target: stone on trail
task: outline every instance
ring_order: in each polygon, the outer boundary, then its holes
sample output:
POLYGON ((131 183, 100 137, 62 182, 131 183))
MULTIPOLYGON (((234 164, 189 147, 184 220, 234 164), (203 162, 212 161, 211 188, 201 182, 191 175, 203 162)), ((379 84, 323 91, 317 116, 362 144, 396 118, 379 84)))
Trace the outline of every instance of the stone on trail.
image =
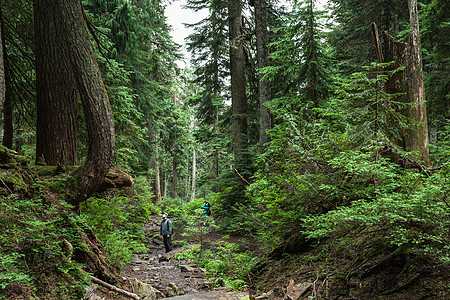
POLYGON ((136 294, 143 300, 156 300, 157 298, 157 293, 158 291, 150 285, 143 282, 135 278, 133 279, 132 280, 132 284, 134 288, 136 294))
POLYGON ((297 300, 314 284, 310 283, 304 283, 294 284, 294 280, 291 279, 289 284, 287 288, 287 292, 284 298, 284 300, 297 300))
POLYGON ((222 290, 215 290, 217 291, 213 291, 193 294, 189 294, 178 296, 171 297, 167 298, 162 298, 164 299, 177 300, 249 300, 249 294, 246 292, 226 292, 222 290))

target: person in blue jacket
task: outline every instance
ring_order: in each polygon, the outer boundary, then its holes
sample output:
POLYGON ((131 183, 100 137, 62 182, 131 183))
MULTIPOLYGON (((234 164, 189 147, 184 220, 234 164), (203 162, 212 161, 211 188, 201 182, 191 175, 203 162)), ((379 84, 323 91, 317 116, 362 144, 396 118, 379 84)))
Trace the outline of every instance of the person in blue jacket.
POLYGON ((202 206, 203 212, 203 216, 205 216, 205 223, 207 230, 208 232, 209 230, 209 224, 208 220, 210 215, 211 215, 210 205, 209 202, 205 201, 204 202, 202 206))
POLYGON ((162 220, 160 228, 160 236, 162 236, 165 248, 166 253, 171 251, 172 249, 172 240, 171 238, 173 233, 173 229, 172 222, 168 219, 168 215, 167 213, 163 213, 162 218, 162 220))

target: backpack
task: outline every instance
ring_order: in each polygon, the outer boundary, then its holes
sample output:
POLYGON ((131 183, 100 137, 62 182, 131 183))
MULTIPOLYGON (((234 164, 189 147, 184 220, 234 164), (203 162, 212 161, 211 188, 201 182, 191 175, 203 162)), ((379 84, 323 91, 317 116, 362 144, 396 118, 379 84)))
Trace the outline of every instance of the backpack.
POLYGON ((208 209, 206 211, 206 215, 209 216, 211 215, 211 210, 209 206, 208 209))

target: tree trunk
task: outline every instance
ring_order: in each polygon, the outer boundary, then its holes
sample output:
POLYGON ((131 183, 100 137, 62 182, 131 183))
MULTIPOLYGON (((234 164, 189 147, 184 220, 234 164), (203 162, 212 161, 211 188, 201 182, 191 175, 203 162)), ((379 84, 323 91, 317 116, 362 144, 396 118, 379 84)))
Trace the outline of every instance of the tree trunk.
POLYGON ((49 165, 77 165, 77 105, 78 95, 73 67, 70 58, 72 49, 67 45, 68 35, 64 29, 63 23, 69 22, 67 14, 60 8, 66 4, 50 0, 35 0, 34 10, 36 49, 36 79, 37 103, 36 150, 36 161, 44 161, 49 165))
POLYGON ((246 83, 244 65, 244 54, 242 30, 242 0, 228 0, 229 22, 230 57, 231 88, 232 104, 233 144, 233 148, 234 156, 236 161, 243 161, 242 155, 247 145, 247 122, 246 115, 247 111, 246 94, 246 83))
POLYGON ((177 198, 178 194, 178 162, 176 156, 175 156, 172 161, 172 185, 171 194, 171 198, 177 198))
POLYGON ((267 15, 266 0, 255 0, 255 13, 256 35, 256 39, 257 59, 259 71, 258 76, 259 85, 258 88, 259 104, 260 112, 259 110, 260 138, 260 152, 263 153, 267 147, 266 143, 270 142, 270 138, 267 132, 271 127, 271 114, 266 104, 271 98, 271 89, 270 82, 264 79, 261 70, 269 65, 268 44, 267 15))
MULTIPOLYGON (((72 98, 74 92, 72 81, 75 77, 76 87, 80 94, 84 114, 86 121, 88 137, 88 154, 85 165, 79 169, 75 179, 68 186, 74 193, 70 195, 68 200, 76 206, 96 191, 102 183, 107 172, 111 166, 114 153, 114 131, 112 115, 108 97, 95 58, 80 0, 35 0, 36 38, 38 46, 37 65, 41 72, 39 80, 40 89, 44 96, 55 87, 49 84, 59 82, 69 90, 64 91, 57 87, 56 92, 59 96, 69 98, 57 103, 70 110, 70 116, 74 118, 72 105, 76 105, 72 98), (42 74, 42 70, 47 70, 49 74, 42 74), (49 63, 54 63, 51 69, 49 63), (60 78, 60 76, 67 76, 67 78, 60 78), (64 61, 56 61, 60 58, 64 61)), ((50 108, 54 110, 53 103, 42 102, 50 108)), ((49 122, 56 122, 55 118, 49 118, 49 122)), ((68 133, 73 134, 73 128, 68 133)), ((76 120, 72 120, 72 125, 76 120)))
MULTIPOLYGON (((219 72, 219 68, 218 55, 216 51, 214 54, 214 83, 213 81, 214 87, 214 96, 216 99, 218 98, 220 93, 219 72)), ((218 146, 214 146, 213 150, 214 152, 214 175, 216 179, 219 177, 219 151, 218 146)), ((215 139, 218 139, 219 127, 219 105, 215 105, 214 108, 214 129, 215 139)))
MULTIPOLYGON (((3 138, 2 145, 10 149, 14 148, 13 147, 13 139, 14 135, 13 122, 13 111, 12 107, 13 101, 11 85, 11 80, 9 66, 5 63, 5 74, 4 72, 5 78, 5 99, 3 109, 3 121, 4 125, 3 127, 4 131, 3 134, 3 138)), ((4 61, 7 62, 8 57, 4 52, 4 61)))
POLYGON ((3 112, 3 136, 2 145, 12 150, 13 144, 13 121, 12 100, 11 79, 10 74, 11 76, 10 68, 8 64, 8 56, 6 51, 5 42, 4 26, 2 13, 0 5, 0 113, 3 112))
MULTIPOLYGON (((395 100, 409 105, 400 111, 408 120, 408 125, 406 130, 400 127, 397 121, 392 119, 387 120, 389 127, 398 128, 398 135, 389 134, 393 143, 407 151, 418 151, 417 159, 421 160, 428 166, 430 162, 428 143, 428 132, 424 85, 423 78, 422 61, 417 12, 417 4, 416 0, 410 0, 409 4, 410 12, 410 27, 411 25, 409 44, 405 43, 399 42, 386 32, 384 36, 385 40, 383 53, 386 62, 396 61, 392 68, 405 67, 405 69, 398 72, 389 78, 385 88, 387 93, 407 93, 399 97, 395 100)), ((395 106, 394 109, 399 110, 395 106)))
POLYGON ((150 131, 152 142, 153 146, 154 144, 153 151, 154 149, 152 160, 153 160, 154 178, 154 183, 153 185, 155 193, 154 200, 155 202, 161 200, 161 192, 159 164, 159 156, 158 139, 157 130, 151 126, 150 131))
POLYGON ((4 54, 3 56, 4 50, 4 42, 3 35, 4 37, 3 28, 2 11, 0 5, 0 113, 2 112, 3 104, 5 100, 6 91, 5 80, 5 73, 4 54))
POLYGON ((193 149, 192 167, 192 177, 191 194, 190 201, 194 201, 195 197, 196 187, 196 172, 197 174, 196 165, 196 151, 197 150, 193 149))
POLYGON ((417 6, 417 0, 409 0, 410 26, 410 31, 408 48, 409 52, 409 61, 406 67, 408 75, 407 87, 408 86, 409 101, 412 105, 408 106, 408 114, 413 121, 407 130, 406 149, 409 151, 418 151, 418 159, 422 160, 426 165, 430 165, 427 116, 425 98, 425 90, 423 77, 422 54, 419 30, 419 24, 417 6))
POLYGON ((162 173, 164 174, 164 182, 162 190, 163 190, 162 194, 164 198, 167 197, 167 192, 168 180, 168 176, 166 172, 162 173))

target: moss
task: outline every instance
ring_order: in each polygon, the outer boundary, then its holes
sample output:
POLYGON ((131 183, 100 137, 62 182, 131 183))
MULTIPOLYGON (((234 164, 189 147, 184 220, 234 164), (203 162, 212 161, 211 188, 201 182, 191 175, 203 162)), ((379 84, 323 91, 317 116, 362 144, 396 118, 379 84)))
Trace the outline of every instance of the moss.
POLYGON ((31 161, 32 160, 31 157, 28 156, 16 155, 15 154, 14 159, 23 166, 27 166, 31 161))
POLYGON ((47 176, 56 175, 57 173, 58 166, 37 165, 36 165, 35 166, 31 166, 31 169, 35 171, 39 176, 47 176))
POLYGON ((20 166, 20 164, 16 161, 13 159, 9 159, 9 160, 3 163, 0 163, 0 168, 9 169, 14 169, 20 166))
POLYGON ((17 191, 23 191, 27 190, 27 186, 22 177, 16 172, 7 171, 5 172, 0 173, 0 179, 7 185, 9 189, 17 191))

